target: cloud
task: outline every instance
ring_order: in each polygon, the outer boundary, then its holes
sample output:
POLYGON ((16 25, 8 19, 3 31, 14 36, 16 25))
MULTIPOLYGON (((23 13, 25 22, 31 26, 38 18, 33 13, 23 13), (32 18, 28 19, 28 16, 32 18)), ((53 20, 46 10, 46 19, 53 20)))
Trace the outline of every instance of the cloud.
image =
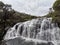
POLYGON ((22 12, 30 14, 37 16, 42 16, 48 13, 50 7, 52 7, 52 6, 55 1, 56 0, 1 0, 5 3, 7 3, 12 5, 12 8, 20 12, 22 12))

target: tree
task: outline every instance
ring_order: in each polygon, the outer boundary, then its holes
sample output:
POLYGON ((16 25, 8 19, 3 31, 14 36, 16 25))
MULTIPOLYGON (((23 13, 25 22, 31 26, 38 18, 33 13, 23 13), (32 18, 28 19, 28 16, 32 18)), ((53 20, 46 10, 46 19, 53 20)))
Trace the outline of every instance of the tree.
POLYGON ((0 8, 3 8, 4 4, 4 3, 0 1, 0 8))
POLYGON ((1 19, 0 24, 0 28, 1 26, 0 31, 0 41, 6 33, 6 29, 5 31, 6 25, 8 25, 7 20, 7 18, 8 20, 10 16, 8 16, 12 14, 10 13, 12 10, 11 5, 5 4, 4 3, 0 1, 0 21, 1 19))
POLYGON ((56 0, 56 1, 53 5, 53 9, 56 11, 60 11, 60 0, 56 0))

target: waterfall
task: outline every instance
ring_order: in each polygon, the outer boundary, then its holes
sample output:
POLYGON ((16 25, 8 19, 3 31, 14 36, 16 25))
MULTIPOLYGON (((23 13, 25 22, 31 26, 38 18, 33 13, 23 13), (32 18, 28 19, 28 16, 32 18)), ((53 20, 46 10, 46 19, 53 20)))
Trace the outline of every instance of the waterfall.
POLYGON ((52 18, 38 18, 36 19, 32 19, 32 20, 21 23, 18 23, 8 30, 5 36, 4 35, 4 40, 8 40, 13 39, 19 37, 23 39, 25 39, 25 41, 31 40, 35 42, 51 42, 55 45, 60 45, 60 30, 57 24, 56 23, 52 23, 52 18))

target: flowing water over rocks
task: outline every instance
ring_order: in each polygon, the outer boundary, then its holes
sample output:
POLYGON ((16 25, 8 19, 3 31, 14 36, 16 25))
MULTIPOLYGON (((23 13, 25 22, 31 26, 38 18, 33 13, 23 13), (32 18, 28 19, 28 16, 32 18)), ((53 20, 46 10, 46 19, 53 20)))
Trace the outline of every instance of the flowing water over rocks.
POLYGON ((52 18, 39 18, 37 19, 32 19, 32 20, 21 23, 18 23, 8 30, 4 38, 5 42, 6 40, 5 44, 8 45, 60 45, 60 30, 57 24, 56 23, 52 23, 52 18))

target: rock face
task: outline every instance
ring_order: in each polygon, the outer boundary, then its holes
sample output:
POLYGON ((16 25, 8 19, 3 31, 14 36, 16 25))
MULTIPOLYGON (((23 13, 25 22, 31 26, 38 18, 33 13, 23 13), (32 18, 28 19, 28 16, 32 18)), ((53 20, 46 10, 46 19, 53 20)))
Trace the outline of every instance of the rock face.
POLYGON ((52 18, 37 18, 39 19, 34 19, 26 22, 20 23, 18 23, 11 28, 9 29, 8 30, 4 38, 4 40, 8 40, 4 43, 7 45, 59 45, 60 43, 60 30, 57 24, 55 23, 50 22, 52 21, 52 18))

